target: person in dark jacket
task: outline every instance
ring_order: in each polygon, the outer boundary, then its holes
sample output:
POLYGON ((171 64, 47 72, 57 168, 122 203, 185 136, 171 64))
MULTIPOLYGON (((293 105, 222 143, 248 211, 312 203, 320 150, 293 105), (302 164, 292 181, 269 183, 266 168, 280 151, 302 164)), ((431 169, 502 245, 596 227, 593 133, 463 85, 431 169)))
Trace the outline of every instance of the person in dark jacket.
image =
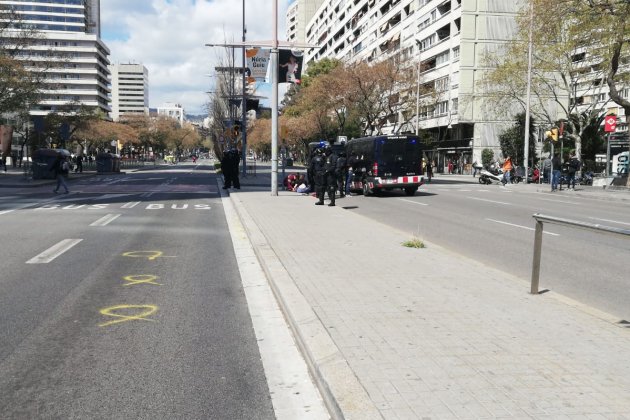
POLYGON ((324 165, 325 169, 325 183, 328 194, 330 201, 329 206, 335 206, 335 195, 337 187, 337 181, 338 177, 336 169, 337 169, 337 155, 333 153, 331 146, 326 146, 324 153, 325 155, 325 161, 324 165))
POLYGON ((560 180, 561 172, 561 161, 558 153, 555 153, 552 159, 552 191, 556 191, 558 188, 560 180))
POLYGON ((315 191, 318 201, 314 204, 319 205, 324 205, 325 175, 325 171, 324 160, 321 149, 316 149, 313 157, 310 164, 310 170, 313 175, 315 186, 315 191))
POLYGON ((231 149, 226 151, 225 150, 223 157, 221 161, 221 169, 223 173, 224 177, 224 184, 223 189, 227 189, 233 187, 240 190, 239 169, 239 165, 240 161, 238 151, 235 149, 231 149))
POLYGON ((65 156, 59 154, 55 159, 51 168, 51 170, 54 174, 57 182, 56 187, 53 191, 54 193, 58 193, 60 186, 63 186, 65 190, 65 194, 69 193, 68 187, 65 181, 65 177, 69 171, 69 164, 66 160, 65 156))
POLYGON ((567 189, 571 189, 575 190, 575 180, 576 172, 580 169, 581 165, 580 161, 575 154, 572 154, 569 160, 568 166, 567 189))

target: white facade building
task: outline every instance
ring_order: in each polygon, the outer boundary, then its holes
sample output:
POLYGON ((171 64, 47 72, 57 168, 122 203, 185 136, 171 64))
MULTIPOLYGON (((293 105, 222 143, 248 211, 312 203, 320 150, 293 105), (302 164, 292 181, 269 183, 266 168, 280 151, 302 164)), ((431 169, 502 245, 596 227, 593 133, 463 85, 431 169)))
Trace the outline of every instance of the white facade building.
POLYGON ((185 117, 184 110, 183 106, 181 104, 171 103, 168 102, 157 108, 157 112, 158 116, 164 116, 175 119, 179 122, 180 126, 183 126, 185 117))
POLYGON ((114 64, 109 66, 111 77, 112 119, 117 122, 121 116, 132 114, 140 114, 149 115, 149 91, 148 70, 143 64, 114 64))
POLYGON ((291 4, 289 6, 286 16, 286 38, 288 42, 299 43, 304 43, 306 39, 306 28, 310 20, 314 15, 325 0, 296 0, 291 4))
POLYGON ((516 29, 515 17, 523 4, 522 0, 326 0, 306 26, 306 43, 319 44, 320 48, 307 50, 305 62, 327 58, 336 58, 347 62, 381 60, 396 56, 409 63, 409 71, 416 72, 420 66, 419 83, 435 89, 436 95, 420 98, 419 119, 404 129, 414 133, 416 122, 419 129, 430 134, 433 140, 430 154, 440 171, 450 159, 462 168, 476 160, 481 161, 481 149, 491 148, 498 158, 500 154, 498 135, 507 127, 513 125, 513 116, 519 110, 491 110, 485 104, 484 93, 479 82, 486 70, 483 66, 484 53, 494 51, 511 39, 516 29))
POLYGON ((0 0, 0 4, 13 8, 22 18, 24 23, 37 29, 41 35, 15 57, 28 62, 49 61, 51 54, 55 59, 52 66, 46 70, 47 75, 46 84, 42 98, 38 104, 30 110, 31 115, 45 115, 56 110, 61 106, 78 103, 99 109, 106 113, 110 113, 109 98, 109 50, 100 38, 100 0, 58 0, 22 1, 0 0))

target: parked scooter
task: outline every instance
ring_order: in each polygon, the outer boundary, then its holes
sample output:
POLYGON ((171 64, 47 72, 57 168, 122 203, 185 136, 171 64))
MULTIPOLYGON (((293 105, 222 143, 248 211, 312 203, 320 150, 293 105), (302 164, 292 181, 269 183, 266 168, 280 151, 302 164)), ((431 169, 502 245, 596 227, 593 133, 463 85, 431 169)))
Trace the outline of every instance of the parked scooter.
POLYGON ((479 183, 488 185, 494 182, 498 182, 504 185, 506 182, 501 169, 494 170, 491 168, 490 170, 482 169, 479 175, 479 183))

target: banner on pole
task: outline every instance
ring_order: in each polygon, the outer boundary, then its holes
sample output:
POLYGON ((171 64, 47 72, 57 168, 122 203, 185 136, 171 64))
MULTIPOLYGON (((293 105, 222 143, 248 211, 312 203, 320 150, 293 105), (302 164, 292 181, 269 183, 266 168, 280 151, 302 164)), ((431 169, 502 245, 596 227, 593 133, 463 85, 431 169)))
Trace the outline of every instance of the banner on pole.
POLYGON ((250 73, 249 76, 251 78, 265 80, 269 63, 270 49, 252 48, 246 50, 247 67, 248 67, 250 73))
POLYGON ((294 50, 283 50, 279 50, 278 79, 278 83, 290 83, 301 84, 301 71, 303 64, 303 52, 294 50))

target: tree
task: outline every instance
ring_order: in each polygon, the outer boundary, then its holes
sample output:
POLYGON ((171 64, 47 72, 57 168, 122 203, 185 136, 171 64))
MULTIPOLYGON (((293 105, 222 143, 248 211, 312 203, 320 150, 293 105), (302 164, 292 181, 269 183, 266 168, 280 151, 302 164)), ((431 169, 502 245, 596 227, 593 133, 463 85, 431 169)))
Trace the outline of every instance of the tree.
POLYGON ((26 68, 25 62, 18 58, 26 48, 42 36, 31 26, 23 25, 20 15, 8 6, 0 5, 0 115, 13 114, 27 110, 38 101, 46 75, 45 71, 50 65, 50 60, 39 57, 26 68))
POLYGON ((489 105, 495 113, 498 108, 512 113, 518 107, 525 112, 528 61, 527 57, 529 32, 532 28, 532 62, 530 111, 534 117, 548 127, 558 126, 561 119, 565 124, 565 136, 575 142, 576 152, 581 155, 583 133, 590 131, 602 113, 598 100, 585 101, 586 97, 595 98, 602 94, 605 85, 606 73, 604 67, 599 64, 606 60, 602 54, 606 50, 598 47, 600 40, 592 37, 594 33, 599 33, 600 25, 606 26, 601 17, 587 12, 594 3, 613 3, 618 0, 558 0, 551 2, 544 0, 531 0, 517 18, 517 31, 513 41, 506 44, 504 48, 486 55, 486 65, 494 70, 487 73, 482 82, 484 89, 490 96, 489 105))
MULTIPOLYGON (((511 156, 512 160, 515 165, 523 165, 524 140, 525 126, 525 113, 521 113, 515 116, 516 124, 512 127, 509 128, 499 135, 499 139, 502 152, 504 156, 511 156)), ((530 121, 530 126, 529 153, 529 157, 531 160, 535 160, 535 141, 534 132, 535 122, 533 118, 530 121)))

